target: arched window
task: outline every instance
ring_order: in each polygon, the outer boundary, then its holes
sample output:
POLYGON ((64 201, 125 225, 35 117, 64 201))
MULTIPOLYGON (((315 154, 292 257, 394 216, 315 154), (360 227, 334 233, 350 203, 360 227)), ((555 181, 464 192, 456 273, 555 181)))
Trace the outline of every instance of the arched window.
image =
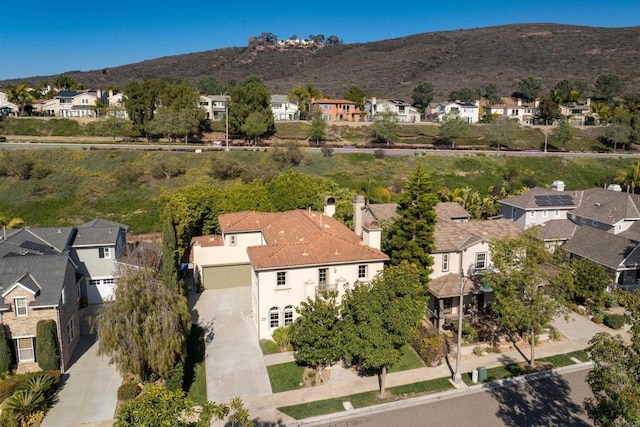
POLYGON ((294 307, 290 305, 284 308, 284 324, 285 326, 293 323, 294 318, 294 307))
POLYGON ((269 320, 270 328, 278 328, 280 325, 280 309, 277 307, 272 307, 269 311, 269 320))

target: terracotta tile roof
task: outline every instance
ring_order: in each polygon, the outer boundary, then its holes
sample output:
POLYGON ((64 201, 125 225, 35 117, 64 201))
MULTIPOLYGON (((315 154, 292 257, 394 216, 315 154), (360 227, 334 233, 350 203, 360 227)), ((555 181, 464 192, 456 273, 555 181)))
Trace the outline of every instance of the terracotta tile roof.
POLYGON ((221 235, 208 235, 204 236, 196 236, 191 239, 191 246, 197 244, 202 247, 223 246, 224 244, 223 239, 221 235))
POLYGON ((353 101, 348 100, 344 99, 317 99, 312 101, 313 104, 346 104, 355 105, 357 104, 353 101))
POLYGON ((435 227, 434 238, 435 248, 434 252, 445 252, 458 251, 463 249, 478 242, 507 237, 516 237, 522 232, 513 221, 509 219, 501 219, 497 220, 473 221, 460 223, 445 221, 438 221, 435 227))
POLYGON ((244 212, 221 215, 219 221, 223 233, 261 231, 268 245, 249 247, 247 251, 254 270, 280 268, 307 265, 335 264, 362 261, 385 261, 389 258, 380 250, 369 247, 352 231, 338 221, 319 212, 298 210, 277 213, 244 212))

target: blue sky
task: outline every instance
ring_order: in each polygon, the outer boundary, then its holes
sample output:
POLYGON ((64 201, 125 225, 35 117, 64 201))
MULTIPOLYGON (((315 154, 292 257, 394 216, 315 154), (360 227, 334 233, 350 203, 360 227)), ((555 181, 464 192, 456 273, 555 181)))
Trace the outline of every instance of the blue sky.
POLYGON ((509 24, 546 22, 603 27, 624 27, 640 25, 640 0, 619 0, 591 2, 569 0, 557 3, 549 0, 500 2, 466 1, 449 2, 403 1, 340 2, 227 0, 217 1, 133 1, 113 0, 109 2, 64 2, 23 0, 3 2, 3 22, 0 28, 0 80, 62 74, 67 71, 78 70, 84 71, 113 67, 165 56, 203 51, 225 47, 246 46, 248 37, 266 31, 274 33, 281 39, 295 35, 304 39, 310 34, 336 35, 346 43, 375 41, 426 32, 463 29, 509 24))

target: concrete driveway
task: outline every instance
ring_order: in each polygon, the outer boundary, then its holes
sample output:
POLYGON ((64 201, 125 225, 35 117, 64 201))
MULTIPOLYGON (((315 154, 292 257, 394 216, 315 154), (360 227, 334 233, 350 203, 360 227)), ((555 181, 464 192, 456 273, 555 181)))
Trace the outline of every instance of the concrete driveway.
POLYGON ((264 360, 259 344, 251 313, 251 287, 238 287, 215 290, 207 290, 200 294, 192 294, 193 312, 193 320, 205 329, 206 353, 207 395, 210 401, 227 402, 236 397, 240 397, 253 415, 273 406, 272 393, 264 360))
POLYGON ((569 314, 568 321, 562 316, 558 316, 552 321, 553 326, 557 328, 559 332, 569 340, 579 340, 588 341, 596 334, 604 331, 601 327, 588 319, 584 316, 582 316, 570 310, 569 314))
POLYGON ((57 401, 47 414, 42 423, 42 427, 69 427, 108 426, 112 425, 117 399, 117 390, 123 381, 115 367, 108 364, 108 360, 97 355, 97 344, 95 334, 89 334, 89 329, 87 317, 95 314, 98 306, 90 306, 81 310, 81 340, 74 353, 71 366, 63 377, 63 385, 57 395, 57 401))

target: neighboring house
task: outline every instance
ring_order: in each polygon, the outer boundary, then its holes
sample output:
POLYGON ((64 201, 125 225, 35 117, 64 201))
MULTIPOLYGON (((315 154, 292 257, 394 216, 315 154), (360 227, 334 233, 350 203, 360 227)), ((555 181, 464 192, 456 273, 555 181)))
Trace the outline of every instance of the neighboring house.
POLYGON ((589 97, 586 102, 582 103, 573 102, 567 105, 560 105, 560 114, 566 117, 568 121, 571 125, 578 126, 582 126, 588 123, 588 121, 595 122, 595 116, 590 107, 591 103, 591 99, 589 97))
POLYGON ((514 220, 521 230, 535 225, 540 227, 540 237, 546 241, 548 246, 554 248, 564 244, 564 248, 575 257, 586 258, 603 265, 612 274, 612 286, 635 287, 640 286, 639 279, 638 266, 640 259, 637 254, 637 247, 640 243, 640 195, 622 192, 619 186, 613 185, 606 188, 594 188, 586 190, 565 191, 563 181, 555 181, 551 190, 537 187, 522 195, 501 200, 503 216, 514 220))
POLYGON ((290 101, 286 95, 271 95, 271 108, 274 116, 274 120, 279 121, 287 121, 298 120, 300 114, 299 110, 298 105, 290 101))
POLYGON ((448 117, 458 117, 470 124, 476 124, 479 120, 479 100, 474 103, 470 102, 463 102, 458 101, 454 102, 450 102, 443 105, 442 114, 438 114, 438 121, 442 122, 444 120, 448 117))
POLYGON ((492 262, 489 244, 491 240, 518 236, 521 231, 513 221, 505 219, 476 221, 468 221, 469 214, 464 215, 462 207, 456 203, 446 203, 436 208, 437 218, 434 234, 433 271, 430 275, 428 313, 433 324, 440 329, 448 322, 459 317, 460 288, 463 284, 463 309, 465 315, 485 304, 485 295, 480 289, 485 273, 491 269, 492 262), (458 209, 452 206, 458 205, 458 209))
POLYGON ((19 373, 38 369, 35 351, 36 325, 39 320, 50 319, 56 321, 60 350, 61 368, 63 372, 68 368, 73 352, 78 344, 80 332, 79 322, 80 278, 76 270, 76 266, 67 251, 74 234, 74 228, 66 227, 57 229, 27 229, 9 230, 7 237, 0 242, 0 289, 3 299, 0 305, 0 319, 8 331, 19 373))
POLYGON ((75 237, 71 247, 71 255, 78 268, 78 272, 84 276, 83 296, 88 304, 99 304, 114 299, 117 276, 116 271, 116 263, 124 254, 126 247, 126 238, 127 226, 103 219, 97 219, 77 227, 75 237))
POLYGON ((4 92, 0 92, 0 116, 4 116, 15 115, 18 113, 18 106, 8 101, 8 95, 4 92))
POLYGON ((419 111, 409 103, 402 100, 396 100, 392 99, 384 100, 379 100, 374 97, 366 101, 364 105, 364 109, 367 115, 367 119, 371 121, 376 119, 378 114, 387 112, 394 113, 400 123, 419 123, 421 120, 421 115, 419 111))
POLYGON ((355 122, 359 121, 363 118, 364 112, 358 109, 355 102, 342 99, 311 99, 311 108, 317 107, 320 111, 322 118, 327 121, 346 121, 355 122))
POLYGON ((124 119, 128 118, 128 114, 125 108, 125 97, 122 92, 115 94, 110 90, 107 96, 107 103, 110 109, 108 113, 110 115, 114 115, 118 118, 124 119))
POLYGON ((538 107, 539 103, 537 100, 532 103, 523 103, 521 99, 505 98, 501 104, 488 105, 484 108, 487 115, 494 115, 498 118, 515 119, 522 125, 532 125, 538 113, 538 107))
POLYGON ((206 289, 245 286, 251 292, 253 321, 260 339, 270 339, 274 330, 295 320, 297 306, 308 298, 314 298, 324 291, 337 291, 339 300, 344 294, 345 287, 358 281, 369 281, 379 273, 388 257, 380 251, 381 229, 375 221, 364 224, 364 242, 352 231, 332 217, 335 210, 335 201, 331 198, 326 198, 324 213, 300 210, 276 213, 244 212, 221 215, 219 219, 222 235, 195 237, 192 241, 191 259, 193 263, 195 279, 206 289))
POLYGON ((199 99, 200 99, 199 103, 201 108, 205 110, 205 118, 211 120, 220 120, 224 118, 227 111, 229 100, 229 96, 225 95, 200 95, 199 99))
POLYGON ((45 101, 41 108, 44 114, 51 116, 67 118, 78 117, 95 117, 95 108, 96 102, 99 98, 98 92, 92 91, 84 91, 80 92, 72 90, 64 90, 59 92, 52 99, 45 101))

